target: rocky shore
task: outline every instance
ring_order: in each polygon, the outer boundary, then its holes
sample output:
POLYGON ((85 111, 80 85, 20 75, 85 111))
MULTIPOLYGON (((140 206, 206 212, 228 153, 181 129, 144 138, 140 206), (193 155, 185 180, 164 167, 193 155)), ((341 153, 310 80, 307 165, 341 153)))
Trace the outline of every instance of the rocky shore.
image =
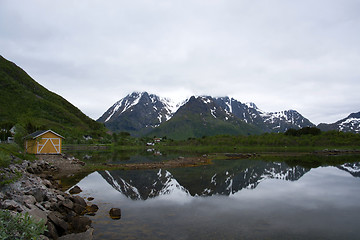
MULTIPOLYGON (((43 220, 46 224, 47 230, 40 239, 75 239, 79 240, 84 239, 93 239, 93 231, 90 218, 85 215, 94 215, 98 208, 97 206, 86 201, 81 197, 75 194, 68 194, 61 190, 61 187, 53 177, 52 173, 57 173, 61 172, 59 167, 44 160, 38 160, 34 162, 24 161, 20 164, 12 164, 7 168, 1 169, 1 179, 17 179, 13 182, 1 187, 0 192, 0 208, 9 210, 14 212, 27 213, 37 220, 43 220)), ((75 163, 70 159, 63 159, 63 164, 70 166, 73 171, 81 168, 81 162, 75 163)))

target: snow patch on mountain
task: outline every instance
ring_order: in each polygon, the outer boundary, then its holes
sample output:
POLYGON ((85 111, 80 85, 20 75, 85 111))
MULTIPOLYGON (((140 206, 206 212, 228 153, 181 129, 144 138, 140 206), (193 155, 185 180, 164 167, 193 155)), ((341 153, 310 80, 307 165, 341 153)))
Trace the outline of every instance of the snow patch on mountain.
POLYGON ((255 103, 251 102, 248 102, 244 104, 249 108, 252 108, 258 110, 259 110, 257 106, 256 107, 255 103))
POLYGON ((174 114, 182 105, 183 104, 174 101, 168 98, 160 98, 160 100, 165 106, 168 112, 165 117, 166 117, 166 121, 170 120, 171 118, 174 114))
POLYGON ((357 133, 360 132, 360 119, 358 118, 349 118, 344 121, 340 123, 339 124, 339 130, 341 131, 348 130, 353 131, 357 133))
POLYGON ((109 121, 113 115, 119 111, 119 109, 122 109, 120 113, 120 114, 123 113, 132 107, 138 104, 143 94, 144 93, 135 92, 131 94, 130 94, 126 97, 122 99, 117 102, 110 108, 110 112, 108 117, 106 118, 105 122, 109 121))

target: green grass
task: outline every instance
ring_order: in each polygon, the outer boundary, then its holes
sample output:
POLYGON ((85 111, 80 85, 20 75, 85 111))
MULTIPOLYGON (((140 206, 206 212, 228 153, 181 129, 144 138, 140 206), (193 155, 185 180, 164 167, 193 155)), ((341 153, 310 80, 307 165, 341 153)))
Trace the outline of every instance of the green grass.
POLYGON ((207 151, 212 152, 217 151, 224 152, 228 151, 232 152, 237 151, 281 151, 279 152, 288 151, 314 151, 328 148, 349 149, 360 149, 360 134, 337 132, 332 131, 328 132, 324 132, 318 135, 312 135, 290 136, 280 133, 266 133, 261 135, 239 136, 220 135, 216 136, 197 138, 191 138, 187 140, 180 141, 166 140, 158 145, 159 148, 166 148, 196 150, 207 151))
POLYGON ((7 167, 11 162, 12 157, 11 156, 17 157, 19 160, 19 161, 24 160, 35 160, 35 155, 29 154, 24 153, 23 149, 16 144, 0 144, 0 167, 7 167))

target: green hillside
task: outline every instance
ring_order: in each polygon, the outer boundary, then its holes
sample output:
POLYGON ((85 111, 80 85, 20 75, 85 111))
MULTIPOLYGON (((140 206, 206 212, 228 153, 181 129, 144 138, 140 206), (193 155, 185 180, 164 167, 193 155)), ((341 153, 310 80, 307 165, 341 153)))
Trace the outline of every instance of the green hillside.
POLYGON ((66 137, 79 137, 85 134, 89 134, 95 137, 101 136, 105 133, 105 129, 102 124, 96 122, 85 115, 77 108, 60 96, 46 89, 35 81, 23 70, 15 64, 0 56, 0 123, 9 122, 15 124, 20 124, 28 129, 52 129, 66 137))
POLYGON ((200 99, 191 98, 187 104, 180 108, 176 114, 168 121, 162 124, 149 133, 148 136, 156 136, 161 137, 165 136, 175 140, 183 140, 189 138, 200 138, 204 136, 227 135, 244 135, 259 134, 263 132, 262 130, 252 125, 246 123, 234 117, 229 117, 223 110, 219 109, 216 118, 210 113, 212 108, 216 105, 210 105, 203 103, 200 99))

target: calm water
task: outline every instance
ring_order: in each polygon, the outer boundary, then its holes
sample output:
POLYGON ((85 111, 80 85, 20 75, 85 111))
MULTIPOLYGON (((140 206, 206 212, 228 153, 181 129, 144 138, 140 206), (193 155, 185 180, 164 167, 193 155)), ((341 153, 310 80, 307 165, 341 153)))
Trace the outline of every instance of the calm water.
POLYGON ((95 231, 95 239, 360 239, 360 163, 352 163, 336 166, 307 169, 299 166, 291 167, 284 163, 265 162, 257 160, 221 160, 212 165, 192 168, 122 171, 104 171, 91 173, 77 184, 83 189, 82 196, 95 198, 94 202, 100 208, 96 216, 91 217, 95 231), (121 208, 122 216, 120 220, 112 220, 107 213, 113 207, 121 208))

